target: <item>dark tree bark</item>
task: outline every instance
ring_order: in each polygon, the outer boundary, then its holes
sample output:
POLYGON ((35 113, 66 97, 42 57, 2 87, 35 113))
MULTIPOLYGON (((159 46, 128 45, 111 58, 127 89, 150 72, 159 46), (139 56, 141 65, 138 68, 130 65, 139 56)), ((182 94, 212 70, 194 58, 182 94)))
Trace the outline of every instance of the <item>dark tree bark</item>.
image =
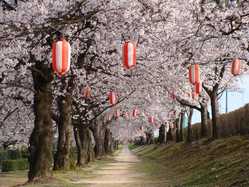
POLYGON ((57 125, 58 129, 58 134, 57 151, 55 155, 54 162, 54 170, 66 170, 70 169, 70 152, 72 140, 72 122, 71 118, 72 112, 72 98, 71 94, 66 94, 66 96, 60 96, 58 99, 58 106, 60 115, 59 120, 57 125))
POLYGON ((118 140, 114 140, 114 149, 117 150, 118 150, 119 146, 119 141, 118 140))
POLYGON ((207 136, 207 132, 208 116, 208 110, 206 102, 204 105, 204 103, 200 103, 201 109, 201 137, 203 138, 207 136))
POLYGON ((159 129, 159 136, 158 140, 159 138, 159 143, 162 144, 166 144, 167 142, 167 133, 166 126, 163 124, 162 124, 159 129))
POLYGON ((99 158, 103 156, 104 154, 104 137, 105 139, 104 134, 105 132, 102 127, 103 127, 101 122, 97 121, 96 122, 96 123, 93 127, 93 133, 96 144, 96 145, 94 149, 96 158, 99 158))
POLYGON ((154 137, 153 132, 154 131, 150 130, 146 132, 145 131, 146 137, 146 144, 153 144, 154 142, 154 137))
POLYGON ((172 129, 169 125, 169 129, 167 133, 167 142, 174 140, 173 139, 172 133, 172 129))
POLYGON ((205 89, 211 100, 211 104, 212 122, 212 137, 213 139, 217 139, 218 138, 218 134, 217 119, 219 114, 218 101, 218 96, 219 86, 221 82, 222 78, 223 79, 227 63, 223 62, 222 63, 223 65, 221 69, 220 70, 217 66, 215 69, 216 78, 217 76, 219 79, 213 87, 212 89, 207 88, 204 84, 203 87, 205 89))
POLYGON ((217 139, 218 137, 217 121, 218 113, 219 113, 218 108, 217 92, 217 91, 214 90, 212 94, 211 95, 211 103, 212 119, 212 138, 217 139))
POLYGON ((77 153, 77 166, 80 166, 81 160, 80 156, 81 158, 81 150, 82 150, 80 141, 78 129, 74 123, 74 125, 73 129, 75 142, 76 143, 77 153))
POLYGON ((106 154, 111 153, 112 153, 111 147, 112 141, 112 134, 110 130, 111 129, 106 128, 105 135, 104 143, 105 153, 108 153, 106 154))
POLYGON ((181 113, 181 115, 179 121, 178 120, 179 126, 179 140, 182 141, 183 141, 184 137, 183 139, 183 121, 184 113, 181 113))
POLYGON ((186 138, 187 143, 188 143, 192 142, 192 138, 191 127, 192 120, 193 110, 194 109, 190 108, 188 119, 188 123, 187 136, 187 140, 186 138))
POLYGON ((52 98, 51 83, 52 77, 51 72, 49 67, 42 62, 37 62, 32 68, 32 74, 34 87, 35 91, 34 98, 34 113, 35 117, 34 128, 31 134, 29 141, 29 150, 30 154, 29 161, 29 167, 28 178, 30 182, 37 179, 41 180, 47 177, 51 176, 52 164, 53 157, 52 154, 52 141, 53 137, 52 128, 52 117, 51 112, 52 98))
POLYGON ((78 128, 74 128, 74 132, 77 149, 77 166, 82 166, 94 160, 95 156, 94 152, 95 142, 94 137, 92 132, 89 128, 85 128, 81 126, 76 127, 78 128))
POLYGON ((180 142, 183 141, 183 134, 181 128, 181 122, 179 118, 178 119, 177 118, 175 122, 176 124, 176 142, 180 142))

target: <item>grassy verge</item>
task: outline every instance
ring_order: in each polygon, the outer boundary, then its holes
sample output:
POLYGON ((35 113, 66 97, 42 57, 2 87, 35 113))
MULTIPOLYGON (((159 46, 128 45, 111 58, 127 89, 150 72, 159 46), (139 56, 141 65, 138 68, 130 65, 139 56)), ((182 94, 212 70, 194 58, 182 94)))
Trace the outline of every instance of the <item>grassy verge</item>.
POLYGON ((158 165, 154 164, 149 164, 142 166, 141 170, 150 171, 152 175, 157 175, 165 179, 170 179, 172 184, 182 186, 249 186, 249 141, 248 137, 235 136, 230 138, 220 139, 214 141, 202 140, 189 145, 182 143, 163 146, 153 145, 144 146, 133 149, 133 151, 143 159, 144 163, 148 163, 149 161, 158 163, 158 165))
POLYGON ((132 150, 138 147, 137 145, 133 144, 128 144, 128 148, 131 150, 132 150))
MULTIPOLYGON (((49 179, 41 184, 30 184, 24 186, 31 187, 78 187, 83 185, 81 184, 73 184, 73 183, 83 179, 85 178, 89 179, 95 176, 93 171, 97 171, 97 170, 113 160, 113 156, 119 153, 120 149, 118 150, 112 154, 104 157, 95 161, 95 162, 90 163, 82 168, 76 168, 75 170, 65 171, 55 171, 53 172, 53 176, 49 179)), ((9 187, 26 184, 27 179, 27 172, 29 171, 14 171, 16 172, 12 172, 0 173, 0 187, 9 187)))

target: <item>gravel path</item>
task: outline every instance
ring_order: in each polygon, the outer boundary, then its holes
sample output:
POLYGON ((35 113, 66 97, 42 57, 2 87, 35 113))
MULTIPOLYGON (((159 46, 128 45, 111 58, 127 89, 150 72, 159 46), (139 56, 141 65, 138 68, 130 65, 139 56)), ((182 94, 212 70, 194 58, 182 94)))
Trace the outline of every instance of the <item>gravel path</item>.
POLYGON ((82 184, 83 187, 141 187, 164 187, 168 186, 166 181, 158 181, 157 179, 153 180, 148 174, 136 171, 136 169, 140 164, 144 163, 135 155, 128 149, 128 146, 124 146, 122 150, 119 154, 115 156, 113 161, 105 165, 98 170, 94 171, 92 175, 73 183, 78 184, 82 184))

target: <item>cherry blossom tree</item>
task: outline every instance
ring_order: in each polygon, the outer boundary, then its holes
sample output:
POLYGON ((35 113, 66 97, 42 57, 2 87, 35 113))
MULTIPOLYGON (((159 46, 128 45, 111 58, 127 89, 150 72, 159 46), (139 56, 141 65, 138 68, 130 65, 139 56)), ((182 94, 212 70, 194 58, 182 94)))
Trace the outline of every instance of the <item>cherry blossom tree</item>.
MULTIPOLYGON (((217 138, 218 97, 229 84, 233 77, 230 72, 230 64, 235 58, 240 59, 243 65, 242 72, 246 71, 246 64, 248 64, 248 16, 249 8, 247 0, 236 1, 228 0, 219 1, 193 0, 180 3, 174 0, 155 0, 151 1, 133 0, 122 1, 118 0, 82 0, 72 1, 64 0, 22 1, 12 4, 5 0, 3 13, 0 22, 0 58, 1 62, 0 73, 0 88, 1 94, 0 107, 1 129, 10 137, 9 142, 19 142, 12 137, 18 138, 31 133, 29 141, 30 161, 29 181, 46 178, 51 175, 52 169, 69 169, 69 155, 73 137, 77 148, 77 165, 81 166, 97 157, 110 152, 113 148, 114 138, 125 139, 137 136, 151 137, 152 131, 158 128, 161 124, 174 122, 189 106, 189 120, 193 108, 201 112, 202 120, 201 136, 206 136, 208 101, 210 97, 212 109, 213 137, 217 138), (53 41, 62 37, 66 38, 72 46, 71 68, 66 76, 60 77, 53 72, 51 66, 51 46, 53 41), (192 89, 187 76, 189 64, 200 64, 202 71, 201 75, 203 90, 198 99, 191 99, 192 89), (122 44, 126 41, 131 41, 135 43, 137 50, 137 66, 129 70, 122 67, 122 44), (52 156, 52 148, 54 124, 58 131, 58 138, 56 154, 52 156), (118 102, 113 106, 109 104, 107 94, 112 90, 118 95, 118 102), (131 113, 134 108, 139 108, 140 114, 137 118, 126 118, 124 112, 131 113), (91 97, 83 97, 82 90, 87 86, 91 88, 91 97), (148 121, 148 116, 155 116, 156 124, 152 125, 148 121), (115 120, 115 112, 118 108, 122 113, 121 117, 115 120), (20 121, 20 113, 25 116, 20 121), (11 128, 6 127, 11 122, 11 128), (127 133, 120 133, 123 129, 127 133)), ((182 127, 176 124, 178 140, 182 140, 182 127)), ((189 122, 188 129, 190 139, 191 122, 189 122)))

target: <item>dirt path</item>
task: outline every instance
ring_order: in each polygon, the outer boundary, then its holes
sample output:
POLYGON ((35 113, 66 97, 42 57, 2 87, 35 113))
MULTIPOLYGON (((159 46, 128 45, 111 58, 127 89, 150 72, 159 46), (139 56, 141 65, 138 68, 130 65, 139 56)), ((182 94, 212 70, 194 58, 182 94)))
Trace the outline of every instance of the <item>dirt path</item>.
POLYGON ((93 172, 91 176, 87 176, 86 178, 73 183, 78 184, 82 184, 82 186, 91 187, 141 187, 139 186, 148 187, 163 187, 168 186, 166 181, 156 179, 158 178, 153 178, 149 173, 141 171, 137 168, 141 168, 143 162, 135 155, 128 149, 128 146, 124 146, 121 152, 116 156, 114 158, 112 162, 106 164, 98 170, 93 172))

